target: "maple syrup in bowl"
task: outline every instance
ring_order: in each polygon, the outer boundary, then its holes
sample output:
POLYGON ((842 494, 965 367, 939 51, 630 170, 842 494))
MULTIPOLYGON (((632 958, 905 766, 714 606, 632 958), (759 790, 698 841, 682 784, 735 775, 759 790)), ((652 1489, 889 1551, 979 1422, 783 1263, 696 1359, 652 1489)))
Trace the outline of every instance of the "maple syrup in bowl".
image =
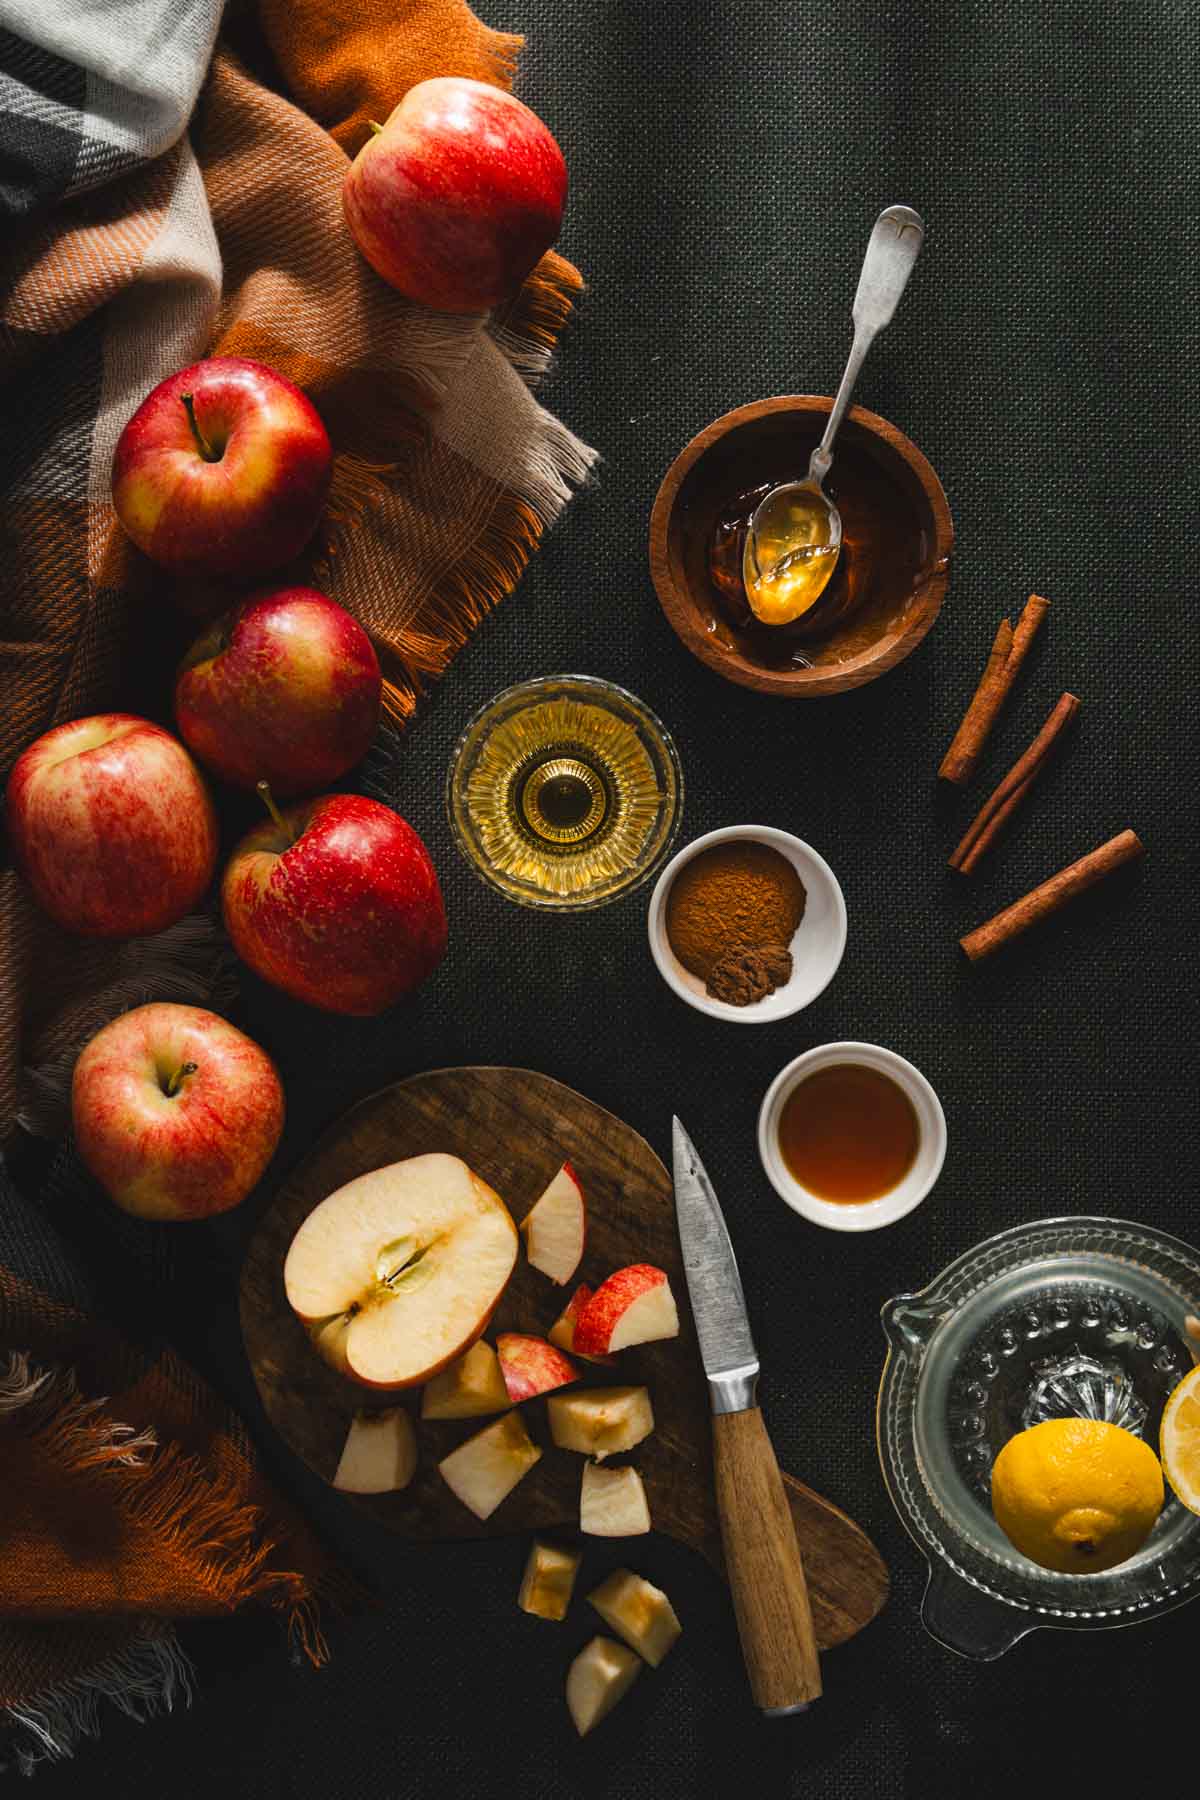
POLYGON ((838 1231, 864 1231, 893 1223, 919 1205, 938 1180, 946 1150, 946 1122, 934 1089, 912 1064, 888 1049, 863 1043, 845 1042, 820 1046, 795 1059, 775 1078, 761 1106, 758 1130, 759 1152, 766 1173, 781 1198, 804 1218, 838 1231))

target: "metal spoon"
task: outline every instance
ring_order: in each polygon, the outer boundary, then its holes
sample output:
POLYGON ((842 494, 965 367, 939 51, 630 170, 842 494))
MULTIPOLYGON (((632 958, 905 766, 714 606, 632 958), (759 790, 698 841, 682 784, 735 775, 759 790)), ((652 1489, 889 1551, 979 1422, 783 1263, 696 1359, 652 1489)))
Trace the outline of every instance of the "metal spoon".
POLYGON ((799 616, 815 603, 832 575, 842 543, 842 522, 837 508, 822 489, 833 459, 832 447, 865 357, 877 333, 890 323, 923 243, 924 229, 920 216, 908 206, 894 205, 880 212, 869 239, 853 308, 854 336, 850 354, 820 443, 811 455, 806 480, 778 485, 763 498, 749 521, 743 552, 743 579, 750 607, 764 623, 783 624, 799 616))

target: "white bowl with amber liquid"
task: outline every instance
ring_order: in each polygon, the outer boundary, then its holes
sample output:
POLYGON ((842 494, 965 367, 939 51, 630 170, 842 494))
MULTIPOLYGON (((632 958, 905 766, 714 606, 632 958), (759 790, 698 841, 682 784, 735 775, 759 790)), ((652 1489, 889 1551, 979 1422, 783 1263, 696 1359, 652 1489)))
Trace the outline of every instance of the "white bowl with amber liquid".
POLYGON ((776 1077, 763 1100, 758 1119, 758 1150, 765 1173, 780 1197, 798 1214, 825 1228, 846 1232, 863 1232, 890 1225, 913 1211, 927 1196, 939 1179, 948 1144, 944 1112, 934 1088, 913 1064, 885 1047, 850 1040, 821 1045, 795 1058, 776 1077), (848 1065, 886 1078, 907 1102, 913 1117, 915 1143, 909 1165, 885 1191, 870 1199, 829 1198, 800 1179, 785 1157, 781 1136, 785 1110, 797 1089, 814 1075, 848 1065))

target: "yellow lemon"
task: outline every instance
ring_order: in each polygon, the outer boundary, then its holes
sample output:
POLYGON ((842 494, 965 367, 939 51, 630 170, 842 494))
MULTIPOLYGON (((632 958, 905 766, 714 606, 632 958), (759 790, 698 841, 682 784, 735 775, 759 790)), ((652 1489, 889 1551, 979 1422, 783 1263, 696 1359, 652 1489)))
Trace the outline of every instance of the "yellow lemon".
POLYGON ((992 1468, 992 1502, 996 1521, 1017 1549, 1039 1565, 1061 1572, 1086 1573, 1109 1569, 1131 1557, 1146 1539, 1162 1507, 1164 1495, 1162 1468, 1150 1445, 1124 1429, 1103 1421, 1066 1418, 1046 1421, 1017 1434, 1004 1445, 992 1468))
POLYGON ((1160 1449, 1163 1463, 1170 1485, 1183 1505, 1193 1512, 1200 1514, 1200 1366, 1197 1366, 1178 1383, 1167 1401, 1161 1424, 1160 1449))

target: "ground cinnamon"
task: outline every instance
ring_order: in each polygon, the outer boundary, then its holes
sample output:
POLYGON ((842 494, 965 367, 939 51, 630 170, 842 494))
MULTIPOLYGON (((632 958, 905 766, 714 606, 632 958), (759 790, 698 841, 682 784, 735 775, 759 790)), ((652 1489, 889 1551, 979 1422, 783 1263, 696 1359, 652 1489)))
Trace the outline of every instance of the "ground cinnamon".
POLYGON ((971 873, 1027 795, 1079 708, 1080 702, 1074 694, 1064 693, 1033 742, 988 798, 949 859, 950 866, 965 874, 971 873))
POLYGON ((759 951, 768 946, 787 948, 804 914, 806 892, 791 861, 767 844, 751 839, 737 839, 709 846, 683 865, 672 882, 666 902, 666 930, 671 949, 686 969, 707 983, 717 964, 733 950, 759 951))
POLYGON ((1144 846, 1133 831, 1127 829, 1075 863, 1061 871, 960 940, 961 947, 970 960, 978 961, 994 953, 1017 936, 1058 911, 1071 900, 1125 864, 1144 855, 1144 846))
POLYGON ((1005 619, 997 632, 984 674, 938 771, 939 778, 964 786, 970 778, 989 734, 1049 606, 1049 601, 1033 593, 1029 598, 1015 629, 1005 619))

